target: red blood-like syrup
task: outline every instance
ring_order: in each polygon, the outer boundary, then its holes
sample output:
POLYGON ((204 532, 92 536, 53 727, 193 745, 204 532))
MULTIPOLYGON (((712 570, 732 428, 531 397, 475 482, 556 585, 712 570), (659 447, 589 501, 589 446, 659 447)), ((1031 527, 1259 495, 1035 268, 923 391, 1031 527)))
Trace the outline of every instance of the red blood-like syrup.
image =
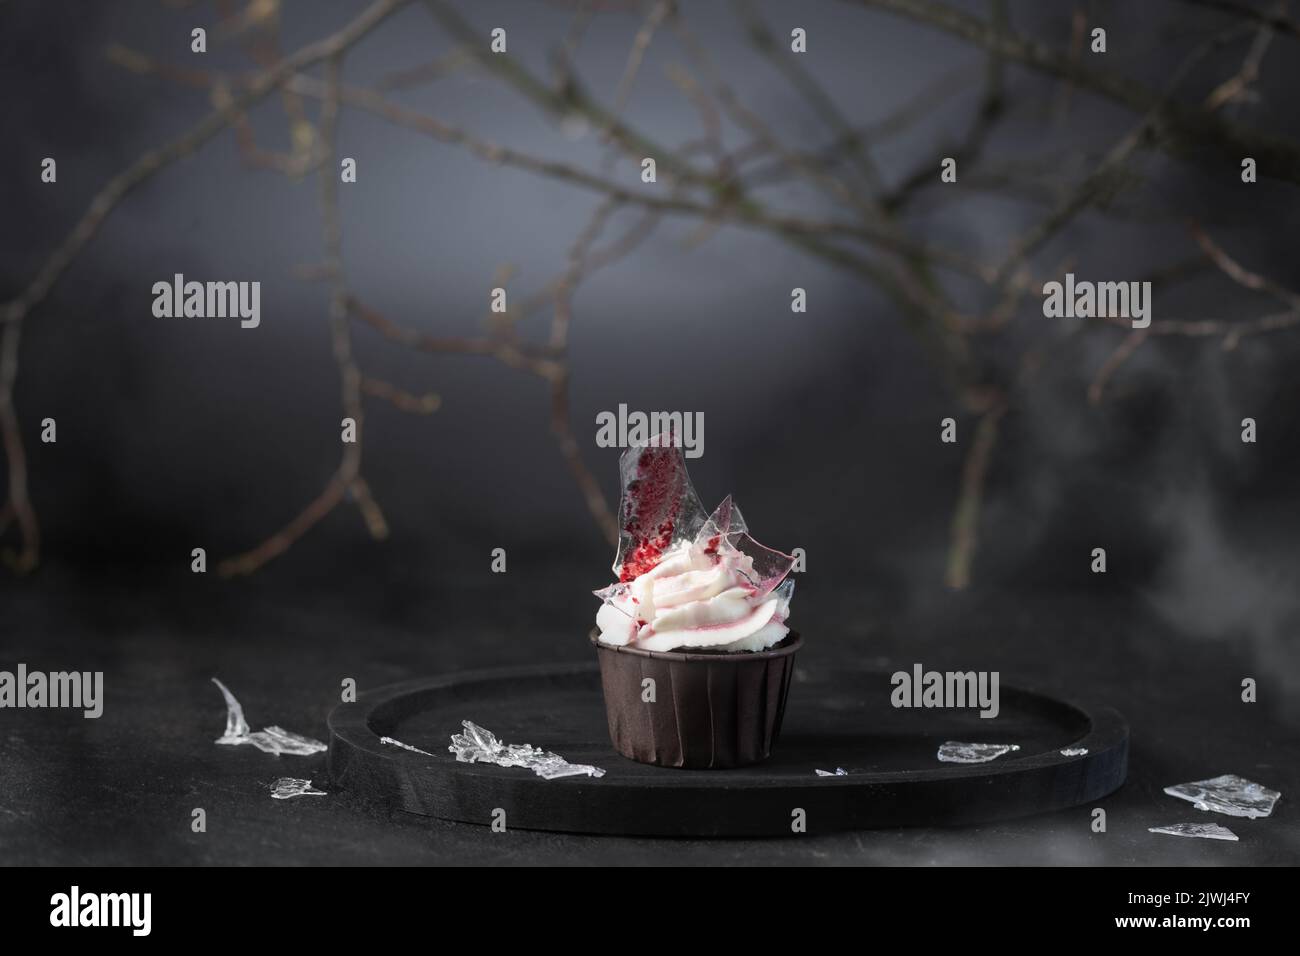
POLYGON ((639 458, 637 477, 628 483, 623 510, 623 529, 636 543, 626 556, 619 577, 620 582, 631 581, 656 567, 671 544, 681 502, 682 476, 675 459, 681 452, 671 447, 647 449, 639 458))

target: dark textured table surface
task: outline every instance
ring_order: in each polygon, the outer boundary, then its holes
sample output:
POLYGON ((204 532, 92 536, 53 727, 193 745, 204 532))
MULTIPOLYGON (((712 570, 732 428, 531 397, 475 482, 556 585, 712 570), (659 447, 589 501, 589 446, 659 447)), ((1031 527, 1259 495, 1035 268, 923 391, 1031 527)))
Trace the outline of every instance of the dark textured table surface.
POLYGON ((594 600, 583 593, 583 567, 518 558, 509 575, 447 571, 422 580, 393 577, 396 560, 374 565, 355 555, 332 569, 308 560, 235 584, 180 572, 109 579, 49 567, 27 581, 5 583, 0 631, 4 666, 105 671, 106 705, 98 721, 59 711, 0 710, 0 843, 5 863, 74 864, 788 863, 945 864, 1292 864, 1300 860, 1300 831, 1293 806, 1300 781, 1300 737, 1284 704, 1278 669, 1256 645, 1188 641, 1155 618, 1139 600, 1081 594, 925 594, 898 601, 885 592, 830 596, 810 586, 795 599, 809 663, 830 664, 846 653, 865 663, 986 668, 1122 710, 1132 726, 1130 777, 1123 790, 1101 802, 1109 814, 1106 834, 1091 833, 1089 807, 976 827, 900 829, 769 840, 688 841, 572 836, 454 824, 366 807, 346 792, 288 801, 271 800, 267 785, 282 774, 326 781, 324 754, 304 759, 213 745, 225 721, 224 704, 209 678, 217 674, 235 691, 255 729, 273 723, 324 739, 326 717, 348 676, 363 688, 458 669, 585 659, 594 600), (1160 792, 1167 785, 1232 772, 1284 792, 1272 818, 1252 821, 1207 815, 1160 792), (1148 826, 1208 819, 1227 825, 1241 836, 1239 844, 1150 835, 1148 826), (1240 702, 1241 676, 1259 680, 1260 703, 1240 702), (191 811, 206 810, 207 833, 191 832, 191 811))

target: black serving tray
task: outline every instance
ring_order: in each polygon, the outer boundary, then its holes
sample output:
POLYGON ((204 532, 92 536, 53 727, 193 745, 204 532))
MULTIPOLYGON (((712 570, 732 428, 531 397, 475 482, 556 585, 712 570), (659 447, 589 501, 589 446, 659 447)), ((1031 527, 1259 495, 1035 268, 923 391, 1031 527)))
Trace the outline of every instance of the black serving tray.
POLYGON ((458 673, 378 688, 336 708, 330 715, 329 774, 334 785, 408 812, 484 826, 503 816, 507 828, 607 834, 699 837, 800 835, 791 825, 801 809, 806 833, 905 825, 961 825, 1088 805, 1122 786, 1127 771, 1128 729, 1121 715, 1109 708, 1089 708, 1044 694, 1002 685, 998 717, 980 718, 976 710, 896 709, 890 705, 890 673, 846 668, 796 670, 781 736, 770 759, 758 765, 724 770, 681 770, 642 765, 618 755, 609 744, 598 669, 594 663, 458 673), (607 770, 604 777, 540 778, 527 769, 457 762, 447 747, 464 719, 473 720, 507 743, 526 743, 607 770), (1021 749, 985 764, 946 764, 936 760, 937 747, 945 741, 1019 744, 1021 749), (428 757, 379 742, 385 735, 432 753, 428 757), (840 766, 848 776, 818 777, 816 768, 833 772, 840 766), (1064 757, 1062 748, 1087 748, 1087 755, 1064 757))

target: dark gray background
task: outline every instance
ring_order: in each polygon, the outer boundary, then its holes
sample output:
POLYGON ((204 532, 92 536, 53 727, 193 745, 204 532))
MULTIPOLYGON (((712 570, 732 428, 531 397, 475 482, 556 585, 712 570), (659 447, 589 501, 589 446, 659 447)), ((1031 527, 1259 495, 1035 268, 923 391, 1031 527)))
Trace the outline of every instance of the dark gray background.
MULTIPOLYGON (((100 722, 49 713, 0 712, 0 839, 7 862, 356 862, 802 859, 841 862, 1296 862, 1300 841, 1287 801, 1295 794, 1299 682, 1295 334, 1257 337, 1226 353, 1213 341, 1148 342, 1094 408, 1084 390, 1121 333, 1097 329, 1060 348, 1008 418, 993 463, 972 590, 953 596, 941 583, 964 446, 939 443, 938 420, 955 415, 965 441, 974 427, 875 289, 765 236, 729 228, 695 249, 682 245, 695 223, 671 220, 639 251, 581 287, 572 332, 573 418, 586 462, 616 497, 616 452, 594 447, 595 413, 618 406, 704 412, 706 449, 691 473, 708 503, 734 492, 761 541, 809 553, 792 609, 813 660, 859 659, 1000 670, 1121 708, 1134 724, 1133 779, 1113 802, 1111 835, 1090 836, 1085 811, 962 831, 872 833, 783 844, 650 843, 488 832, 364 812, 342 797, 279 804, 261 788, 293 759, 212 747, 224 720, 212 673, 231 684, 253 720, 320 735, 343 676, 367 686, 458 668, 579 659, 611 557, 550 439, 545 386, 486 358, 417 356, 356 328, 361 364, 413 391, 437 390, 444 407, 427 419, 369 403, 365 473, 394 530, 388 542, 372 542, 353 508, 340 508, 282 558, 245 581, 189 574, 191 547, 218 557, 250 547, 297 513, 338 463, 338 388, 325 322, 326 290, 290 274, 321 256, 317 183, 244 168, 229 132, 131 195, 27 324, 17 396, 45 540, 43 567, 25 579, 0 576, 0 667, 105 669, 109 703, 100 722), (1287 793, 1273 819, 1240 825, 1238 846, 1150 837, 1144 827, 1193 817, 1159 788, 1224 772, 1237 772, 1287 793), (262 328, 242 331, 234 321, 154 319, 150 286, 173 275, 262 281, 262 328), (189 833, 190 807, 209 808, 210 834, 189 833), (1242 676, 1260 680, 1259 704, 1237 701, 1242 676), (789 288, 809 289, 809 313, 789 313, 789 288), (1089 552, 1106 546, 1110 573, 1089 574, 1089 552), (40 444, 38 422, 58 419, 59 444, 40 444), (1238 422, 1258 419, 1260 443, 1243 446, 1238 422), (509 573, 488 573, 494 547, 508 549, 509 573)), ((211 5, 1 3, 1 299, 21 288, 109 175, 207 110, 206 94, 123 72, 102 55, 116 41, 187 66, 189 28, 215 20, 211 5), (58 157, 58 185, 37 181, 41 157, 58 157)), ((587 192, 496 166, 349 110, 342 119, 341 151, 358 158, 361 181, 342 190, 346 263, 353 290, 392 317, 437 334, 475 334, 497 266, 516 264, 511 289, 532 290, 564 266, 567 247, 598 200, 587 192)), ((1181 222, 1192 215, 1251 267, 1297 289, 1295 187, 1267 181, 1243 188, 1233 160, 1187 165, 1151 153, 1115 218, 1089 212, 1042 253, 1044 268, 1071 254, 1079 277, 1127 279, 1196 252, 1181 222)), ((854 121, 877 121, 946 70, 982 61, 973 49, 908 22, 829 1, 761 6, 775 30, 789 21, 809 30, 807 65, 854 121)), ((1133 116, 1076 91, 1066 122, 1052 119, 1056 83, 1011 69, 1012 111, 988 148, 990 164, 1062 148, 1061 180, 1073 179, 1133 125, 1133 116)), ((592 134, 576 141, 488 75, 472 69, 395 98, 497 142, 597 168, 603 152, 592 134)), ((1225 22, 1213 12, 1177 3, 1091 5, 1111 34, 1107 65, 1157 86, 1186 51, 1225 22)), ((827 135, 782 79, 744 43, 725 4, 682 5, 737 89, 788 141, 813 147, 827 135)), ((1048 207, 988 196, 940 197, 909 217, 912 233, 992 258, 1048 207)), ((348 79, 360 84, 449 50, 451 43, 419 6, 400 13, 348 57, 348 79)), ((669 34, 656 38, 625 114, 669 144, 697 136, 698 118, 663 73, 682 53, 669 34)), ((563 4, 484 3, 462 7, 479 27, 508 26, 512 53, 540 72, 571 19, 563 4)), ((1241 122, 1294 138, 1295 39, 1278 37, 1241 122)), ((976 81, 878 155, 891 178, 965 130, 980 91, 976 81)), ((576 61, 589 89, 608 102, 641 15, 598 15, 576 61)), ((1215 273, 1156 298, 1155 318, 1250 317, 1268 308, 1215 273)), ((344 24, 361 4, 297 2, 285 11, 284 49, 293 49, 344 24)), ((1063 49, 1073 3, 1012 3, 1015 28, 1063 49)), ((1241 42, 1208 59, 1187 89, 1194 100, 1237 69, 1241 42)), ((263 146, 285 147, 284 116, 272 98, 254 114, 263 146)), ((835 211, 805 188, 769 192, 783 208, 813 216, 835 211)), ((1011 339, 1043 335, 1038 296, 1029 296, 1011 339)), ((247 68, 235 47, 214 44, 204 67, 247 68)), ((611 173, 635 182, 635 165, 622 158, 611 173)), ((543 339, 545 315, 520 330, 543 339)))

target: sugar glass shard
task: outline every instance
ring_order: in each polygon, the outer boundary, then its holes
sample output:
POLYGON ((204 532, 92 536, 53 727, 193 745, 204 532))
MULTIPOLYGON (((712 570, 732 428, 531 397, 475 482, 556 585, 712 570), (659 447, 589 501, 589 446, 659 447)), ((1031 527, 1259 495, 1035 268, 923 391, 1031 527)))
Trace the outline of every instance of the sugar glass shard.
POLYGON ((748 528, 739 509, 729 494, 715 509, 695 536, 694 543, 701 548, 715 547, 723 539, 730 540, 731 536, 747 533, 748 528))
POLYGON ((532 767, 535 773, 545 779, 557 779, 570 776, 585 775, 602 776, 604 771, 593 773, 594 768, 586 765, 571 764, 562 759, 556 761, 544 761, 537 764, 532 767))
POLYGON ((425 751, 387 736, 382 736, 380 739, 381 744, 391 745, 412 752, 432 757, 434 755, 425 751))
MULTIPOLYGON (((774 613, 774 620, 784 623, 790 612, 790 605, 795 587, 795 582, 792 578, 788 578, 774 589, 771 596, 777 599, 778 604, 774 613)), ((800 681, 804 679, 796 669, 795 679, 800 681)))
POLYGON ((702 525, 693 542, 694 546, 708 553, 737 551, 749 559, 737 569, 755 590, 754 599, 762 599, 786 578, 795 561, 793 556, 766 547, 751 537, 743 517, 731 496, 727 496, 702 525))
POLYGON ((989 762, 1007 753, 1020 750, 1019 745, 1011 744, 1007 745, 999 744, 969 743, 947 741, 940 746, 937 755, 938 760, 943 762, 964 763, 968 764, 989 762))
POLYGON ((1257 818, 1269 816, 1281 793, 1233 774, 1226 774, 1214 778, 1171 786, 1164 789, 1166 794, 1191 802, 1199 810, 1210 811, 1236 817, 1257 818))
POLYGON ((633 605, 630 584, 619 582, 602 589, 591 592, 605 604, 610 605, 630 619, 634 616, 627 610, 633 605))
POLYGON ((535 748, 530 745, 503 744, 491 732, 466 719, 462 722, 463 734, 452 734, 449 749, 459 762, 478 763, 490 763, 505 767, 520 767, 528 769, 547 780, 578 775, 601 777, 606 773, 603 769, 588 765, 572 764, 558 755, 535 748))
POLYGON ((773 590, 773 596, 779 599, 783 605, 788 605, 792 599, 795 588, 795 580, 792 578, 788 578, 773 590))
POLYGON ((1076 747, 1078 748, 1064 748, 1060 750, 1061 755, 1066 756, 1080 756, 1085 755, 1089 752, 1088 748, 1076 747))
POLYGON ((326 792, 313 788, 311 779, 304 779, 284 777, 276 780, 271 786, 271 794, 274 799, 288 799, 301 796, 327 796, 326 792))
POLYGON ((749 569, 741 569, 751 586, 755 588, 754 600, 761 599, 780 585, 789 573, 795 562, 794 556, 766 547, 746 533, 734 536, 731 545, 750 559, 751 564, 749 569))
POLYGON ((1191 823, 1181 823, 1165 826, 1148 828, 1149 832, 1177 836, 1230 841, 1238 841, 1238 837, 1231 831, 1224 827, 1217 824, 1191 823))
POLYGON ((618 580, 627 582, 654 568, 666 551, 683 541, 693 541, 707 516, 690 479, 682 449, 674 444, 671 434, 655 436, 648 445, 629 448, 619 457, 622 486, 619 514, 619 546, 613 569, 618 580))
POLYGON ((214 677, 212 681, 217 685, 225 700, 228 712, 225 733, 214 742, 224 745, 251 745, 262 751, 276 755, 286 754, 304 756, 322 752, 328 749, 324 743, 273 725, 256 732, 251 732, 239 702, 224 684, 214 677))
POLYGON ((468 742, 472 745, 486 752, 497 752, 502 749, 502 745, 492 733, 481 727, 466 720, 463 724, 468 742))
POLYGON ((249 734, 250 728, 246 721, 240 704, 229 689, 219 680, 213 676, 212 681, 218 687, 224 698, 228 710, 225 733, 215 742, 220 743, 235 743, 249 734))
POLYGON ((272 724, 260 732, 263 738, 270 742, 274 748, 276 753, 286 753, 296 755, 309 755, 326 751, 328 746, 319 741, 284 729, 272 724))
POLYGON ((832 772, 820 769, 815 769, 816 776, 825 777, 848 776, 847 772, 842 768, 837 767, 835 771, 832 772))

